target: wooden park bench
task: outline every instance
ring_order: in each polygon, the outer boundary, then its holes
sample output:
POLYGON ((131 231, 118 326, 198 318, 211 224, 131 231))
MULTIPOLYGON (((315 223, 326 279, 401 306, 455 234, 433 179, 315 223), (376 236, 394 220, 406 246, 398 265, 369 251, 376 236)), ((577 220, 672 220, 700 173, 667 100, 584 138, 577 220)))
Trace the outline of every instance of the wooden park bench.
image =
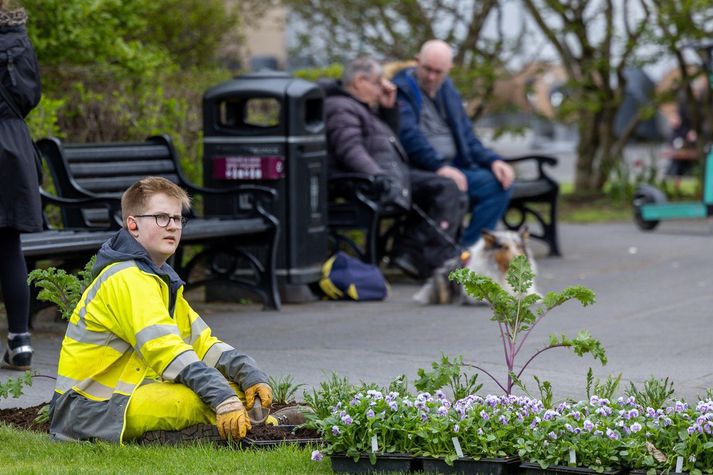
POLYGON ((258 186, 243 185, 225 189, 211 189, 197 186, 189 182, 182 173, 170 137, 153 135, 144 142, 123 142, 100 144, 65 144, 55 138, 41 139, 38 145, 48 165, 57 196, 71 205, 60 206, 62 228, 23 236, 23 249, 27 257, 41 258, 49 256, 60 258, 74 252, 98 250, 102 242, 121 226, 116 204, 124 190, 144 176, 161 176, 181 186, 194 198, 199 197, 194 203, 197 208, 207 195, 235 203, 236 214, 228 216, 204 216, 192 209, 182 233, 181 244, 170 262, 189 288, 216 282, 231 283, 256 293, 266 308, 281 309, 275 274, 276 246, 279 228, 278 220, 266 210, 276 195, 274 190, 258 186), (196 246, 192 254, 184 253, 186 246, 196 246), (106 204, 106 199, 114 203, 113 207, 106 204))

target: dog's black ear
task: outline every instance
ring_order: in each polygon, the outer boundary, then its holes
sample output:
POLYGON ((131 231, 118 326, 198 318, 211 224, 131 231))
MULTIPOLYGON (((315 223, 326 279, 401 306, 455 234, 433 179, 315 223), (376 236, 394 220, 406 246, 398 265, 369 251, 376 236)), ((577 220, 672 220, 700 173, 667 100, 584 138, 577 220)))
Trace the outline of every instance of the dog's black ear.
POLYGON ((523 242, 524 242, 528 241, 530 235, 528 225, 524 225, 520 228, 519 233, 523 242))
POLYGON ((497 241, 497 238, 491 231, 484 229, 481 231, 481 235, 484 240, 486 247, 494 247, 497 241))

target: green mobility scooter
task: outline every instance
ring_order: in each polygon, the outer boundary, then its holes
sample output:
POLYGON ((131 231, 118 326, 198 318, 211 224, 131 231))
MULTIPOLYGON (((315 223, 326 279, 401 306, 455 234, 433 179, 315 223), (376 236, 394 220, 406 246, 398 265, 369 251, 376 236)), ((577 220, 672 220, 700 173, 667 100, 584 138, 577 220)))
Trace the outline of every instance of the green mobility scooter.
MULTIPOLYGON (((668 202, 664 193, 656 187, 649 185, 640 185, 636 190, 633 201, 634 213, 634 219, 638 227, 642 230, 654 230, 661 220, 704 218, 713 215, 713 147, 709 147, 705 160, 703 178, 703 192, 702 201, 676 202, 668 202)), ((709 87, 713 88, 713 40, 686 46, 703 51, 703 60, 708 76, 709 87)))

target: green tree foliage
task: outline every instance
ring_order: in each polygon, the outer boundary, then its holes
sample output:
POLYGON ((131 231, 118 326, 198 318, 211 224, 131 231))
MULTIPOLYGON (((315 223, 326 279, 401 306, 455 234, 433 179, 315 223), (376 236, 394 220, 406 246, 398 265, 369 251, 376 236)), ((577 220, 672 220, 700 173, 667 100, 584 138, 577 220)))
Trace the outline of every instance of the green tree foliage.
POLYGON ((646 44, 646 36, 651 19, 651 13, 644 0, 633 2, 615 2, 611 0, 583 0, 572 2, 553 0, 523 0, 524 5, 541 32, 556 51, 560 61, 568 76, 567 88, 568 94, 560 109, 561 118, 576 123, 579 133, 578 153, 575 182, 575 191, 583 195, 601 191, 637 124, 642 119, 643 109, 618 136, 614 127, 615 117, 623 101, 626 84, 624 73, 626 68, 637 64, 642 59, 638 54, 646 44), (634 2, 642 13, 635 15, 631 12, 634 2))
POLYGON ((200 175, 201 95, 209 86, 230 78, 232 73, 218 63, 219 45, 225 35, 238 26, 237 9, 229 8, 223 0, 25 0, 24 5, 29 15, 28 30, 40 62, 43 85, 43 101, 29 118, 35 136, 55 135, 71 142, 88 142, 140 140, 151 134, 164 133, 172 137, 190 177, 197 181, 200 175))
MULTIPOLYGON (((680 79, 671 91, 664 91, 665 95, 661 100, 675 100, 678 92, 684 93, 692 129, 700 136, 713 138, 713 96, 709 87, 695 94, 692 86, 694 81, 706 73, 702 67, 692 67, 691 55, 686 53, 699 53, 698 64, 702 63, 704 51, 684 46, 710 39, 713 35, 713 8, 708 0, 683 0, 675 2, 660 0, 651 0, 651 6, 656 21, 651 33, 652 41, 657 47, 657 54, 670 56, 675 59, 680 79)), ((698 141, 699 153, 702 157, 706 141, 698 141)))
POLYGON ((492 91, 494 81, 506 72, 503 66, 509 51, 515 50, 522 39, 519 35, 508 41, 503 34, 501 4, 498 0, 436 0, 367 0, 347 2, 335 2, 327 0, 282 0, 300 20, 296 24, 298 43, 290 53, 294 57, 330 63, 341 63, 360 54, 370 54, 378 59, 387 61, 412 59, 425 41, 435 38, 443 39, 453 46, 455 52, 453 77, 464 97, 484 102, 492 91))

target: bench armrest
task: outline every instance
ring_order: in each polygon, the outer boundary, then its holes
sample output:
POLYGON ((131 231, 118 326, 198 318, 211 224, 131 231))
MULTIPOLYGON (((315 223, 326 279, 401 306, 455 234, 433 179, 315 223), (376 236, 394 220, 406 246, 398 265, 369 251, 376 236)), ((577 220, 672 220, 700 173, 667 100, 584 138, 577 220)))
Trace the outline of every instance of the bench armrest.
POLYGON ((56 196, 48 193, 44 189, 40 188, 40 192, 43 210, 46 206, 53 205, 68 208, 83 208, 90 206, 104 207, 112 218, 107 229, 118 230, 122 228, 123 224, 121 213, 121 200, 117 198, 107 197, 66 198, 56 196))
POLYGON ((543 166, 548 166, 553 167, 558 164, 558 159, 554 157, 542 155, 527 155, 525 156, 516 157, 510 158, 504 158, 504 161, 512 165, 516 163, 535 160, 537 163, 537 167, 539 175, 538 178, 544 178, 553 181, 555 180, 547 174, 543 166))
POLYGON ((328 190, 329 200, 333 202, 335 198, 360 199, 368 196, 370 200, 376 200, 383 191, 383 185, 378 181, 377 177, 364 174, 354 173, 341 173, 330 175, 328 179, 328 190))

